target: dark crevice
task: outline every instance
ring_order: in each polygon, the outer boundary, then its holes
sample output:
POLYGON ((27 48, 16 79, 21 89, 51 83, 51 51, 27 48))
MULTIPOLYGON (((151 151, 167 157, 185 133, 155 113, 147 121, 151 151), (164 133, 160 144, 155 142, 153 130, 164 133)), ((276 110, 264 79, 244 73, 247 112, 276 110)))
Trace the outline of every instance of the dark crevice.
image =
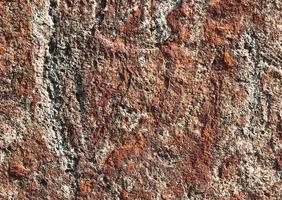
POLYGON ((56 9, 58 5, 57 4, 57 0, 52 0, 48 1, 50 2, 49 14, 54 24, 56 24, 58 22, 58 18, 57 14, 56 9))
POLYGON ((99 23, 99 25, 101 25, 104 19, 104 11, 106 7, 107 3, 107 0, 100 0, 98 4, 98 12, 96 13, 96 17, 99 23))
MULTIPOLYGON (((54 24, 53 28, 55 29, 51 37, 48 45, 49 49, 49 53, 46 53, 44 66, 43 69, 43 79, 47 86, 46 90, 50 99, 54 110, 52 118, 55 124, 52 125, 54 132, 58 134, 62 137, 62 147, 64 151, 66 157, 70 162, 67 167, 66 172, 71 174, 74 179, 73 185, 75 200, 78 195, 79 189, 78 185, 79 183, 79 177, 78 166, 79 158, 75 155, 71 154, 71 145, 68 138, 67 133, 67 129, 65 125, 64 108, 63 94, 62 87, 62 75, 60 59, 60 55, 61 53, 58 47, 57 33, 59 25, 59 17, 57 11, 58 4, 57 0, 50 0, 49 14, 54 24)), ((41 183, 44 185, 44 181, 41 183)))
POLYGON ((75 75, 75 80, 76 94, 76 98, 79 104, 80 110, 81 119, 81 123, 83 127, 84 132, 89 133, 91 133, 90 127, 87 118, 87 111, 85 103, 86 99, 85 88, 85 86, 83 82, 82 77, 80 72, 77 72, 75 75))

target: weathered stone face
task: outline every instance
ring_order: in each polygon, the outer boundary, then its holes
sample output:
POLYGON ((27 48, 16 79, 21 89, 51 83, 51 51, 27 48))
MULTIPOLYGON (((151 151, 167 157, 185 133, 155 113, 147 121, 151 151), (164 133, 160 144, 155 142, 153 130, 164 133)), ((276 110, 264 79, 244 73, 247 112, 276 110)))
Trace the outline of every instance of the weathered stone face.
POLYGON ((47 1, 7 0, 0 3, 0 199, 277 199, 281 198, 282 141, 281 132, 282 64, 281 31, 282 27, 281 2, 276 0, 213 0, 209 1, 145 0, 100 0, 51 0, 47 1))

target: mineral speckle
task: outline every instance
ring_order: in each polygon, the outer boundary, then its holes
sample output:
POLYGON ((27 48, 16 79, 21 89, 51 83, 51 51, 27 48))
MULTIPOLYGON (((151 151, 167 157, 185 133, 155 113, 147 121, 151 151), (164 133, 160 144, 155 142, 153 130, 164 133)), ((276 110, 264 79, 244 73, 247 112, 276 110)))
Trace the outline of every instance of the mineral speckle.
POLYGON ((2 0, 0 4, 0 199, 193 199, 281 199, 282 193, 282 124, 281 120, 282 104, 282 36, 282 3, 278 0, 128 0, 45 0, 2 0))

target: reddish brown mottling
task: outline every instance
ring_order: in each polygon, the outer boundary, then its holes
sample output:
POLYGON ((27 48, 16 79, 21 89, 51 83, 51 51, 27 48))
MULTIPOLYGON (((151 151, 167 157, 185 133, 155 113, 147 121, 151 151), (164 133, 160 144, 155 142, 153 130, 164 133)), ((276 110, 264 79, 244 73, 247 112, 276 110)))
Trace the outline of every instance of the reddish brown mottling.
POLYGON ((188 199, 279 199, 281 192, 281 95, 281 24, 280 5, 279 1, 245 0, 177 1, 134 0, 126 1, 63 0, 41 1, 14 0, 0 2, 0 199, 188 199))

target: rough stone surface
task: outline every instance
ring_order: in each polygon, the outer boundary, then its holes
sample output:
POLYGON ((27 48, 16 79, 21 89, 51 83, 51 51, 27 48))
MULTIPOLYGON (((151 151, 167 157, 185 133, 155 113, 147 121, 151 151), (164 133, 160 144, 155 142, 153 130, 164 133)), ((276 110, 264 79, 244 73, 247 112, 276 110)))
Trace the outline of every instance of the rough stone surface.
POLYGON ((232 200, 247 199, 282 199, 282 100, 282 2, 278 0, 0 0, 0 199, 91 199, 228 199, 232 200))

